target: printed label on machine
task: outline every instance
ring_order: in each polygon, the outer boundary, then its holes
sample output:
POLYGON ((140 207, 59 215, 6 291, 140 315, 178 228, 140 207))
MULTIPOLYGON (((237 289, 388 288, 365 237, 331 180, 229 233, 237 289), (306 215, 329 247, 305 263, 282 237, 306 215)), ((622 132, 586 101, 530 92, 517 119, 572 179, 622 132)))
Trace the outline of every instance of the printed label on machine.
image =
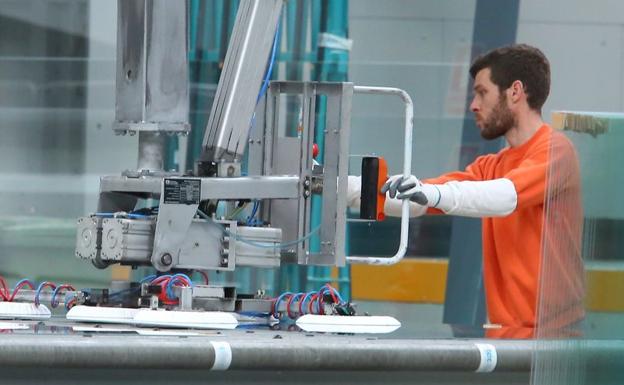
POLYGON ((164 204, 199 204, 201 193, 201 181, 197 179, 183 179, 179 178, 171 179, 168 178, 164 180, 164 204))

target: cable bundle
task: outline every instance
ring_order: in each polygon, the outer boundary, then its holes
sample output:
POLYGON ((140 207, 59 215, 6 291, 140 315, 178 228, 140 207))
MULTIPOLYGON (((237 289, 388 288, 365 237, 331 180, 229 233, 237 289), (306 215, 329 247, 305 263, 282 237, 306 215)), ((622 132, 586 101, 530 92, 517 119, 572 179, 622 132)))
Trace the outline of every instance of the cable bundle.
MULTIPOLYGON (((9 291, 6 281, 3 277, 0 277, 0 297, 4 301, 9 302, 13 302, 18 292, 26 287, 27 287, 31 290, 35 290, 35 286, 37 286, 34 297, 34 302, 36 306, 40 306, 40 300, 41 292, 46 288, 53 290, 50 304, 52 308, 58 307, 59 303, 58 297, 62 291, 75 291, 75 289, 72 285, 66 284, 58 285, 52 282, 48 281, 41 282, 39 285, 35 285, 31 280, 23 279, 16 283, 12 291, 9 291)), ((71 306, 75 305, 76 301, 75 295, 71 295, 71 298, 66 297, 64 302, 67 309, 71 308, 71 306)))
POLYGON ((163 304, 170 305, 175 305, 179 303, 179 298, 176 297, 173 291, 173 286, 184 287, 192 287, 193 285, 192 280, 187 275, 178 273, 180 274, 168 275, 163 275, 159 276, 153 275, 148 276, 142 279, 140 283, 148 283, 149 285, 161 287, 161 292, 159 295, 159 299, 163 304))
POLYGON ((158 214, 159 206, 150 207, 139 209, 129 212, 122 211, 116 212, 100 212, 93 214, 97 217, 108 218, 117 218, 140 219, 145 219, 150 218, 158 214))
POLYGON ((327 299, 331 300, 330 304, 335 308, 340 307, 345 307, 348 305, 342 298, 339 292, 329 284, 325 284, 317 291, 304 292, 296 293, 286 292, 277 297, 273 302, 271 312, 275 318, 281 318, 282 313, 279 312, 279 306, 282 301, 286 301, 286 314, 290 319, 294 319, 305 314, 310 314, 325 315, 324 305, 327 299), (293 312, 293 306, 297 310, 293 312))

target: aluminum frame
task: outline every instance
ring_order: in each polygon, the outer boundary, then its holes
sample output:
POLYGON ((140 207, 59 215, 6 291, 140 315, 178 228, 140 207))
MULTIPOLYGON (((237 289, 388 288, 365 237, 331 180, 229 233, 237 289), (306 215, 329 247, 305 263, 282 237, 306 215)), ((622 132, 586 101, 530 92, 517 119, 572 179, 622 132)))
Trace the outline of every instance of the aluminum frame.
POLYGON ((282 82, 271 82, 265 106, 264 137, 263 152, 258 147, 250 151, 250 162, 259 162, 263 164, 262 171, 265 176, 275 173, 295 173, 302 179, 299 201, 271 201, 266 207, 264 214, 274 226, 282 228, 284 233, 284 239, 303 239, 316 229, 311 228, 311 203, 313 170, 315 163, 312 156, 315 132, 317 128, 316 115, 316 104, 320 96, 325 96, 327 105, 325 137, 325 156, 323 160, 322 221, 318 232, 321 248, 319 252, 310 252, 310 239, 299 243, 286 251, 286 254, 296 255, 297 264, 340 266, 345 266, 346 203, 348 168, 348 152, 351 116, 351 103, 354 85, 348 82, 329 83, 280 81, 282 82), (280 135, 280 99, 285 95, 300 95, 302 102, 301 110, 302 124, 299 137, 289 137, 280 135))
POLYGON ((244 153, 258 96, 266 69, 266 65, 273 43, 284 0, 241 0, 230 42, 203 141, 203 151, 200 158, 205 161, 229 161, 240 160, 244 153))

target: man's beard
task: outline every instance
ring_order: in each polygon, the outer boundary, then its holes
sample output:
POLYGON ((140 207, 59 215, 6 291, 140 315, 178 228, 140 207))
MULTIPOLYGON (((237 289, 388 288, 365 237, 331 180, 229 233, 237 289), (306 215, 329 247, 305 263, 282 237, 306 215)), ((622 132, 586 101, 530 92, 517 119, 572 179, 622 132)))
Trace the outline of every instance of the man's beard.
POLYGON ((499 99, 499 103, 495 106, 487 120, 483 122, 483 127, 481 131, 481 136, 485 139, 490 140, 498 138, 506 134, 510 129, 516 125, 516 119, 511 111, 507 106, 506 101, 506 95, 503 93, 499 99))

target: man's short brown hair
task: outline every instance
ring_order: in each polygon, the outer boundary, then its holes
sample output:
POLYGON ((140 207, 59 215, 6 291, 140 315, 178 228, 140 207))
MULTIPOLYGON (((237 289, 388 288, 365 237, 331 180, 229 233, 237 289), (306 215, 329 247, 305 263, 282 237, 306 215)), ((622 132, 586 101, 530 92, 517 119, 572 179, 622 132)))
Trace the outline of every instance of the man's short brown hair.
POLYGON ((470 74, 474 80, 478 72, 486 68, 490 68, 491 74, 491 81, 496 84, 501 92, 509 87, 517 80, 521 81, 527 94, 528 105, 532 110, 540 111, 549 94, 550 88, 550 65, 548 60, 542 52, 537 48, 524 44, 518 44, 498 48, 488 52, 476 58, 470 68, 470 74))

